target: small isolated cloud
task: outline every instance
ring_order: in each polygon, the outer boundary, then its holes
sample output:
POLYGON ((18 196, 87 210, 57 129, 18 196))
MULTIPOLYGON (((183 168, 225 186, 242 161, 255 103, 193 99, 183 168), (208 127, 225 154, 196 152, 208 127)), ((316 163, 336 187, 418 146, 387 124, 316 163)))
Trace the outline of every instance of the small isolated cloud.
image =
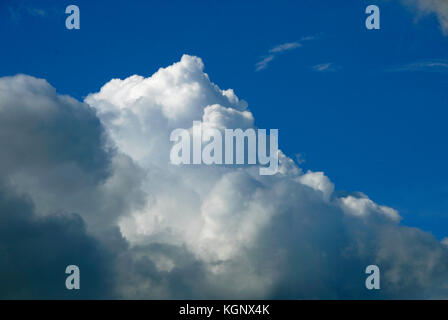
POLYGON ((444 35, 448 35, 448 0, 401 0, 403 4, 404 4, 414 10, 416 10, 419 15, 430 15, 434 14, 437 18, 440 24, 442 31, 444 35))
POLYGON ((340 68, 340 67, 335 65, 332 63, 321 63, 323 64, 318 64, 313 66, 312 69, 313 70, 317 72, 334 72, 339 70, 340 68))
POLYGON ((438 72, 443 73, 448 72, 448 60, 429 60, 431 61, 426 61, 416 62, 397 67, 391 69, 391 71, 396 72, 438 72))
POLYGON ((273 48, 268 52, 272 53, 277 53, 293 49, 297 48, 302 46, 302 44, 298 42, 288 42, 290 43, 285 43, 277 46, 273 48))
POLYGON ((271 62, 274 58, 276 56, 272 55, 268 55, 270 56, 267 56, 260 61, 256 63, 256 71, 260 71, 264 69, 268 66, 269 62, 271 62))
POLYGON ((268 51, 268 55, 263 56, 262 59, 255 64, 255 69, 256 71, 260 71, 267 68, 268 64, 275 59, 277 55, 283 52, 293 50, 297 48, 302 47, 302 42, 314 40, 317 37, 313 36, 306 36, 308 37, 304 37, 299 41, 291 42, 287 42, 276 46, 272 48, 268 51))

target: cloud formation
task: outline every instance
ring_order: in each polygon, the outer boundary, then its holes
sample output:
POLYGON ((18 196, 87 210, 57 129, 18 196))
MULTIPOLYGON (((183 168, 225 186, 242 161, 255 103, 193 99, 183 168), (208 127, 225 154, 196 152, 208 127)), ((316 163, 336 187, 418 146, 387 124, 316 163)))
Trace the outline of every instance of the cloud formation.
POLYGON ((50 285, 57 282, 63 285, 65 265, 79 263, 81 268, 81 287, 86 280, 91 285, 82 292, 89 297, 144 298, 308 298, 448 298, 448 248, 428 233, 401 225, 399 213, 393 209, 376 203, 361 193, 341 194, 323 172, 304 172, 288 157, 280 151, 278 175, 260 177, 257 167, 207 166, 173 166, 169 160, 171 130, 178 128, 191 128, 193 120, 201 120, 204 126, 216 128, 251 128, 256 126, 255 118, 245 101, 238 98, 232 89, 223 90, 211 81, 200 58, 184 55, 180 61, 158 71, 148 78, 136 76, 108 81, 99 92, 90 94, 83 103, 57 93, 46 81, 22 75, 0 79, 0 137, 5 152, 1 159, 0 217, 2 230, 16 230, 0 233, 0 249, 12 253, 0 264, 29 266, 18 270, 0 266, 0 275, 8 279, 28 278, 36 268, 50 284, 12 281, 0 293, 2 297, 15 297, 24 292, 23 297, 78 297, 50 285), (381 291, 373 292, 365 290, 365 266, 376 263, 381 269, 381 291), (47 252, 41 259, 20 260, 43 248, 47 252), (68 247, 62 254, 61 242, 68 247))
MULTIPOLYGON (((0 299, 27 299, 31 298, 56 299, 111 297, 112 287, 110 280, 109 253, 107 249, 86 230, 94 227, 94 220, 99 218, 97 210, 85 211, 83 207, 95 208, 93 198, 110 174, 112 152, 105 147, 103 129, 94 109, 67 96, 61 96, 44 80, 22 75, 0 78, 0 142, 2 149, 0 160, 0 261, 0 299), (70 264, 77 264, 83 269, 83 290, 73 294, 64 288, 65 267, 70 264)), ((103 217, 101 224, 107 225, 107 218, 103 217)))
POLYGON ((448 35, 448 1, 444 0, 401 0, 404 4, 417 11, 419 14, 428 15, 434 14, 437 18, 440 24, 442 31, 444 35, 448 35))

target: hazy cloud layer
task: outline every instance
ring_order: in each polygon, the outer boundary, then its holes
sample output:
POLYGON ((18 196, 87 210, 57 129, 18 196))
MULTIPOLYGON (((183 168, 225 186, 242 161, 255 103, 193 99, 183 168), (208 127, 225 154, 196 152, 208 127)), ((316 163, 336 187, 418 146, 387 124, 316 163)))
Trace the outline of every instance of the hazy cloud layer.
POLYGON ((191 128, 193 120, 201 120, 204 126, 218 128, 251 128, 257 123, 246 102, 238 98, 232 89, 223 90, 210 81, 200 58, 184 55, 180 61, 146 78, 139 76, 111 80, 81 103, 67 96, 61 96, 45 81, 26 76, 0 78, 0 139, 3 150, 0 165, 2 187, 0 191, 0 250, 10 254, 0 257, 0 276, 9 282, 0 291, 0 297, 82 297, 63 289, 65 265, 80 264, 83 297, 160 298, 448 298, 448 248, 426 232, 400 225, 400 216, 396 210, 374 202, 361 192, 339 196, 330 179, 321 172, 304 172, 286 155, 280 153, 280 172, 274 176, 259 176, 257 167, 201 166, 174 166, 169 163, 170 133, 175 128, 191 128), (365 290, 365 266, 376 263, 381 269, 381 291, 373 292, 365 290), (35 272, 44 274, 37 282, 27 281, 35 272), (29 258, 43 249, 46 253, 37 259, 29 258))

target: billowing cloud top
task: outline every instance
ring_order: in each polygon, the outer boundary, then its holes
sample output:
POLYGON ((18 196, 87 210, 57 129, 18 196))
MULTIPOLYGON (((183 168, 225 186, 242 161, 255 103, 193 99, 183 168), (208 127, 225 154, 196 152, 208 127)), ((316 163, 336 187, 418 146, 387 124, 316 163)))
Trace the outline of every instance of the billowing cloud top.
POLYGON ((99 92, 90 94, 83 103, 66 96, 59 96, 46 81, 23 75, 0 79, 0 137, 4 151, 1 161, 0 220, 2 231, 13 227, 17 232, 1 232, 0 248, 6 248, 10 255, 0 255, 0 282, 13 278, 24 279, 43 269, 47 277, 9 284, 0 288, 0 297, 68 297, 67 291, 62 291, 56 270, 63 270, 67 264, 79 264, 83 275, 91 275, 90 285, 76 297, 165 298, 437 298, 448 297, 448 248, 426 232, 400 225, 400 216, 396 210, 374 202, 361 192, 340 196, 330 179, 321 172, 304 172, 281 151, 279 173, 273 176, 259 176, 257 167, 207 166, 173 166, 169 162, 170 132, 177 128, 191 128, 193 120, 201 120, 204 126, 219 128, 253 128, 255 120, 245 101, 238 98, 232 89, 222 90, 208 79, 201 58, 184 55, 180 61, 158 71, 150 77, 132 76, 124 80, 114 79, 104 85, 99 92), (373 293, 365 289, 365 266, 377 264, 382 271, 381 290, 373 293), (43 248, 47 254, 33 261, 26 258, 43 248), (62 256, 60 245, 62 240, 66 245, 62 256), (10 267, 14 264, 23 266, 18 270, 10 267))

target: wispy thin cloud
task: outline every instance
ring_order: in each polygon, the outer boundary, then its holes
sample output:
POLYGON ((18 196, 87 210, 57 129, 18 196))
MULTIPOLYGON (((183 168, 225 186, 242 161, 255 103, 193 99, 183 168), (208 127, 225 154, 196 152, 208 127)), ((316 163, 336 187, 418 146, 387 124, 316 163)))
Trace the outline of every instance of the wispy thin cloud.
POLYGON ((319 64, 312 66, 312 70, 316 71, 317 72, 333 72, 337 71, 342 67, 338 66, 337 66, 332 63, 321 63, 323 64, 319 64))
POLYGON ((23 14, 38 17, 46 17, 48 14, 46 10, 39 8, 28 6, 23 5, 19 5, 17 6, 9 6, 8 8, 11 20, 14 22, 18 22, 21 18, 23 14))
POLYGON ((29 7, 25 9, 27 10, 27 11, 30 15, 37 16, 45 17, 47 14, 48 13, 44 10, 39 8, 33 8, 29 7))
POLYGON ((274 55, 270 55, 263 58, 263 59, 256 63, 256 71, 260 71, 266 68, 267 68, 268 64, 273 60, 275 56, 274 55))
POLYGON ((290 43, 286 43, 276 46, 268 51, 271 53, 277 53, 293 49, 297 48, 302 46, 302 44, 298 42, 288 42, 290 43))
POLYGON ((448 60, 429 60, 431 61, 426 61, 416 62, 396 67, 390 69, 389 71, 396 72, 448 72, 448 60))
POLYGON ((308 41, 310 41, 316 39, 316 36, 308 36, 300 39, 300 41, 288 42, 275 46, 269 50, 267 55, 262 56, 261 60, 256 63, 255 66, 255 71, 260 71, 267 68, 270 62, 274 60, 277 56, 277 55, 286 51, 288 51, 296 49, 303 46, 303 42, 308 41))
POLYGON ((321 35, 316 35, 314 36, 309 36, 303 37, 301 38, 301 42, 315 40, 321 35))

